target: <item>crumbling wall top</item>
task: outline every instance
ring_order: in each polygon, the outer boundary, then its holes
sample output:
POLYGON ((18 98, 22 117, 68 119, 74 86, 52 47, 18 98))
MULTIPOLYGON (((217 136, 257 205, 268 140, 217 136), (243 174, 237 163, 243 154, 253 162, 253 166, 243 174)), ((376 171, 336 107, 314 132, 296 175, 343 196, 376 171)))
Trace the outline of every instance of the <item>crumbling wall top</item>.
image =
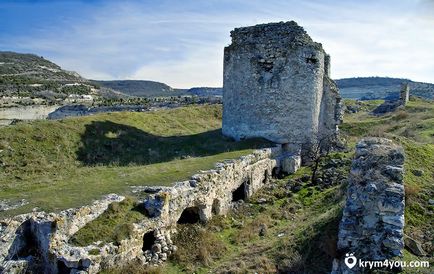
POLYGON ((304 29, 292 20, 287 22, 271 23, 239 28, 235 28, 231 33, 232 43, 229 47, 233 47, 238 45, 251 44, 293 44, 304 45, 309 44, 314 46, 317 48, 322 48, 321 44, 314 42, 304 29))

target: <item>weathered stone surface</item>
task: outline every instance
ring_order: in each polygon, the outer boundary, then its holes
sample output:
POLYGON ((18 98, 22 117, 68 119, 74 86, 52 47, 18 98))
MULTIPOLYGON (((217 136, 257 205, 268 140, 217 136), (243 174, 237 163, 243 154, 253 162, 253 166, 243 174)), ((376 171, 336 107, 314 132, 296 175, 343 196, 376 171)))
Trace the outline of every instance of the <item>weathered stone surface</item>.
MULTIPOLYGON (((391 140, 380 138, 367 138, 360 141, 356 147, 356 155, 353 161, 350 174, 345 207, 339 229, 338 246, 339 254, 353 254, 360 260, 383 260, 402 255, 401 251, 404 245, 403 238, 404 216, 404 197, 403 174, 404 154, 402 148, 393 144, 391 140)), ((356 266, 351 269, 346 266, 343 258, 337 258, 334 263, 332 273, 360 273, 360 269, 356 266)))
POLYGON ((0 272, 10 268, 11 265, 21 264, 22 259, 26 261, 31 269, 34 261, 38 261, 43 267, 42 271, 46 273, 57 273, 58 269, 59 261, 68 268, 75 269, 88 265, 87 256, 87 250, 84 248, 72 247, 68 244, 68 239, 83 226, 96 218, 105 211, 110 203, 123 200, 123 197, 113 194, 109 194, 103 199, 95 202, 91 205, 78 208, 65 210, 57 214, 41 212, 35 212, 16 216, 12 218, 0 220, 0 272))
POLYGON ((19 274, 26 273, 29 263, 28 260, 7 260, 9 261, 4 261, 0 267, 0 273, 15 274, 19 274))
POLYGON ((282 147, 276 147, 258 150, 251 154, 235 159, 216 164, 215 169, 201 172, 192 176, 190 180, 175 183, 173 187, 144 187, 134 188, 135 192, 141 191, 148 196, 142 203, 148 214, 148 218, 134 224, 129 238, 120 241, 117 245, 110 243, 103 245, 99 242, 83 247, 72 246, 68 241, 78 230, 103 213, 111 203, 122 201, 124 197, 113 194, 88 206, 66 210, 56 214, 52 213, 38 212, 20 215, 7 220, 0 220, 0 270, 8 273, 28 266, 32 268, 33 257, 37 259, 44 267, 36 272, 54 273, 63 272, 76 273, 83 271, 90 273, 97 273, 102 269, 118 266, 134 260, 143 265, 151 265, 163 263, 171 253, 176 252, 177 248, 173 243, 170 235, 176 231, 176 224, 180 219, 185 209, 190 208, 198 214, 197 220, 205 222, 215 215, 224 214, 241 201, 234 201, 234 192, 239 191, 243 199, 247 199, 260 188, 268 184, 274 169, 280 170, 283 162, 287 169, 295 172, 299 166, 299 156, 290 155, 286 150, 282 155, 282 147), (38 251, 27 255, 22 258, 16 254, 25 254, 27 249, 38 251), (145 246, 145 235, 149 237, 145 246))
POLYGON ((410 89, 408 83, 403 83, 401 87, 400 95, 399 99, 395 100, 387 100, 382 104, 373 110, 373 113, 377 115, 382 115, 397 110, 397 109, 405 107, 409 100, 410 89))
POLYGON ((401 104, 404 106, 408 103, 409 99, 410 92, 410 88, 408 83, 404 83, 401 85, 400 98, 401 104))
POLYGON ((29 203, 24 199, 20 199, 22 200, 16 202, 12 202, 0 200, 0 212, 14 209, 18 208, 27 204, 29 203))
MULTIPOLYGON (((197 208, 200 221, 206 222, 211 218, 213 214, 225 214, 232 206, 233 192, 243 185, 243 195, 246 199, 267 183, 275 168, 279 169, 286 158, 299 157, 286 154, 282 159, 282 151, 280 147, 258 150, 253 154, 241 157, 240 159, 217 163, 215 170, 204 171, 198 174, 193 175, 192 180, 176 183, 172 188, 165 188, 154 194, 150 194, 144 203, 158 207, 157 211, 161 212, 160 218, 164 220, 168 223, 176 223, 180 217, 185 208, 197 208), (166 201, 162 204, 149 202, 150 201, 166 201), (193 179, 196 183, 194 185, 190 184, 193 179)), ((293 164, 292 166, 288 164, 288 168, 295 172, 299 167, 296 160, 287 160, 293 164)))
POLYGON ((342 121, 342 110, 341 99, 336 85, 330 78, 330 58, 324 51, 321 44, 313 42, 303 28, 292 22, 273 23, 241 28, 237 28, 231 32, 232 44, 225 48, 224 53, 223 115, 223 133, 237 140, 254 137, 262 137, 277 143, 286 144, 291 144, 292 152, 299 151, 302 146, 315 143, 316 139, 325 136, 335 135, 337 131, 337 125, 342 121))
POLYGON ((298 155, 283 154, 281 158, 280 156, 280 163, 281 171, 287 174, 291 174, 293 173, 301 167, 301 157, 298 155))
POLYGON ((412 172, 414 175, 419 177, 424 175, 424 171, 420 169, 413 169, 412 172))
POLYGON ((421 243, 406 235, 404 237, 404 241, 405 245, 414 255, 419 256, 426 256, 426 252, 423 249, 421 243))

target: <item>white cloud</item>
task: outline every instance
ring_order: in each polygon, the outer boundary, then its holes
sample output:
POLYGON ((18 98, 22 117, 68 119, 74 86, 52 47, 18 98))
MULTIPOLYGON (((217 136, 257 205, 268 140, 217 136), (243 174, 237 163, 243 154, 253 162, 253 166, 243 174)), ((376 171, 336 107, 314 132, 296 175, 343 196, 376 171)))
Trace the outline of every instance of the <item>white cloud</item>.
POLYGON ((220 86, 222 82, 222 71, 223 47, 230 43, 229 32, 235 27, 275 21, 295 20, 306 29, 315 41, 321 42, 326 50, 332 57, 332 76, 336 78, 373 75, 403 77, 421 81, 434 82, 434 32, 433 7, 429 1, 366 1, 264 1, 254 0, 198 1, 164 1, 147 5, 143 2, 121 1, 111 2, 94 10, 89 18, 78 20, 69 19, 68 23, 39 30, 36 35, 29 37, 13 37, 6 42, 2 38, 0 44, 17 50, 30 51, 42 54, 68 69, 77 71, 87 78, 104 79, 146 79, 162 81, 174 87, 209 86, 220 86))

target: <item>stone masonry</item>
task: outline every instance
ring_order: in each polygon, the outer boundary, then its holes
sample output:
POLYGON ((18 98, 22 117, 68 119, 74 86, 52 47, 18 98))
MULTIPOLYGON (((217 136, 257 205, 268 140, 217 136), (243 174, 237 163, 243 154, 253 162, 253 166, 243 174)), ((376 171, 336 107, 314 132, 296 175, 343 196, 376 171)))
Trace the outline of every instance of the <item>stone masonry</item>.
POLYGON ((262 137, 280 144, 286 144, 291 152, 298 152, 302 147, 316 142, 318 138, 334 136, 338 131, 338 125, 342 119, 342 112, 341 99, 336 85, 330 77, 330 58, 323 49, 321 44, 314 42, 302 27, 291 21, 258 25, 250 27, 237 28, 231 32, 232 43, 224 49, 223 117, 222 133, 237 140, 254 137, 262 137))
POLYGON ((408 83, 404 83, 401 85, 400 98, 401 104, 404 106, 408 103, 409 99, 410 92, 410 88, 408 83))
POLYGON ((332 273, 363 273, 362 269, 358 267, 358 260, 371 261, 380 261, 402 255, 401 251, 404 246, 403 238, 404 216, 404 194, 403 175, 404 153, 401 147, 393 144, 391 140, 380 138, 367 138, 360 141, 356 147, 356 155, 351 167, 347 197, 339 229, 338 240, 338 253, 342 256, 334 261, 332 273), (345 264, 345 259, 357 257, 357 262, 354 267, 350 268, 345 264))
POLYGON ((98 273, 100 270, 125 264, 133 260, 142 265, 156 265, 166 261, 169 255, 178 249, 172 242, 171 234, 175 232, 178 223, 206 222, 215 215, 224 215, 234 206, 253 195, 257 190, 266 185, 274 173, 293 173, 300 167, 301 161, 300 156, 288 155, 280 146, 255 151, 238 159, 229 160, 216 164, 215 169, 204 171, 192 176, 190 180, 174 183, 173 187, 139 187, 134 190, 144 195, 141 206, 147 211, 147 217, 133 225, 131 235, 117 244, 96 242, 88 246, 82 247, 72 245, 69 240, 77 231, 102 214, 111 203, 122 201, 124 197, 113 194, 88 206, 66 210, 56 213, 34 212, 0 220, 0 273, 23 273, 27 270, 33 270, 37 273, 98 273))

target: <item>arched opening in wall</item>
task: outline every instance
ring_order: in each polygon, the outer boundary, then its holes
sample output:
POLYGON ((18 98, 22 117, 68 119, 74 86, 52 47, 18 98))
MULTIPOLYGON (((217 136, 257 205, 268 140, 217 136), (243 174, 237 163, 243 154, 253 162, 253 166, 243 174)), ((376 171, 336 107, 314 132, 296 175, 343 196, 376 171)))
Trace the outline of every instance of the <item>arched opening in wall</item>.
POLYGON ((275 178, 276 179, 280 177, 280 168, 278 167, 274 167, 272 170, 272 178, 275 178))
POLYGON ((263 184, 267 184, 269 181, 269 177, 268 170, 265 170, 264 175, 264 177, 262 181, 263 184))
POLYGON ((31 231, 30 225, 30 220, 26 220, 19 226, 15 232, 16 236, 9 250, 6 258, 9 260, 18 260, 22 258, 25 258, 29 256, 38 256, 38 244, 36 239, 34 235, 31 231))
POLYGON ((189 207, 185 209, 184 209, 178 221, 176 222, 179 224, 192 224, 197 223, 200 221, 199 208, 197 207, 189 207))
POLYGON ((214 199, 212 206, 212 214, 214 215, 218 215, 220 212, 220 200, 218 199, 214 199))
POLYGON ((152 247, 155 243, 156 239, 154 235, 154 231, 148 231, 150 232, 146 232, 143 237, 143 242, 142 251, 151 250, 152 247))
POLYGON ((242 200, 246 200, 247 196, 246 198, 246 187, 248 183, 249 182, 243 182, 237 189, 232 192, 232 202, 234 202, 242 200))
POLYGON ((67 274, 71 273, 71 269, 66 266, 65 262, 64 262, 60 260, 58 260, 57 263, 57 268, 58 272, 56 273, 63 274, 67 274))

